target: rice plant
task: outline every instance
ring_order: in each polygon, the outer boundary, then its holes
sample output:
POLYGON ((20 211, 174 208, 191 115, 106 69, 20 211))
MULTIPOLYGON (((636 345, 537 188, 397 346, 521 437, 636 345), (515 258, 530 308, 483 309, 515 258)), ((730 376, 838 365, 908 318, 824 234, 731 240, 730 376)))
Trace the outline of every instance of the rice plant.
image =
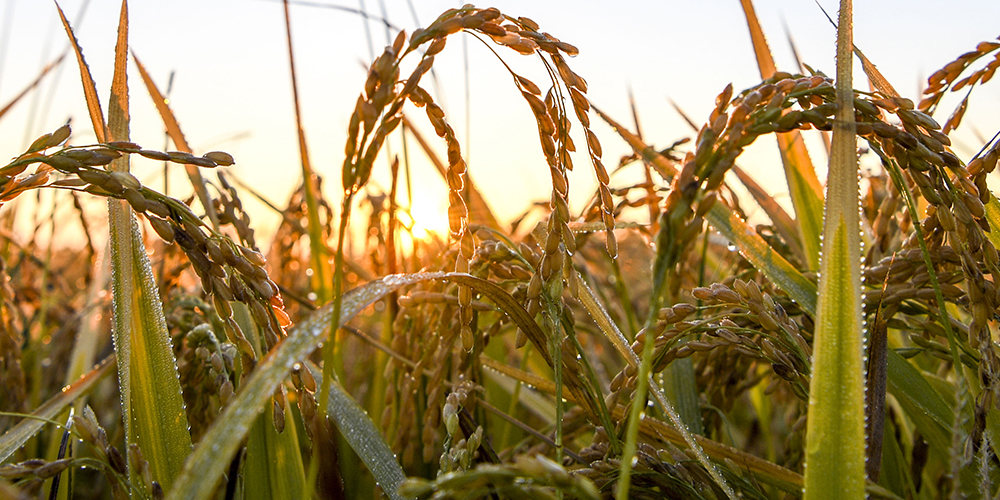
MULTIPOLYGON (((349 121, 341 171, 310 158, 301 118, 298 123, 300 187, 281 205, 225 170, 239 160, 223 151, 193 152, 161 88, 129 46, 128 4, 122 2, 110 96, 104 105, 70 21, 59 11, 79 72, 96 143, 80 143, 69 124, 41 136, 0 170, 0 430, 0 497, 7 498, 560 498, 995 498, 1000 492, 996 447, 1000 361, 993 333, 998 306, 1000 205, 986 183, 1000 156, 996 136, 969 159, 954 153, 949 134, 961 125, 972 88, 989 84, 1000 63, 1000 41, 983 42, 930 76, 922 101, 902 97, 853 43, 851 1, 843 0, 837 20, 837 68, 798 74, 777 71, 749 0, 742 2, 761 73, 760 82, 744 90, 724 87, 694 136, 658 150, 589 99, 587 80, 570 66, 578 50, 527 17, 469 5, 446 11, 421 30, 399 33, 370 66, 349 121), (427 84, 438 56, 461 34, 482 42, 496 55, 496 70, 531 113, 552 188, 540 219, 500 220, 472 181, 459 133, 427 84), (448 185, 448 235, 420 235, 408 214, 409 155, 393 156, 386 146, 390 137, 421 146, 448 185), (83 249, 42 246, 36 234, 17 234, 10 215, 22 199, 47 190, 72 203, 86 240, 83 249), (130 138, 129 102, 137 84, 125 78, 129 64, 137 70, 177 151, 142 147, 130 138), (789 213, 738 164, 748 145, 775 138, 794 213, 789 213), (129 167, 137 156, 179 165, 191 181, 190 197, 178 198, 144 185, 129 167), (269 244, 260 244, 244 200, 263 199, 283 219, 269 244), (580 156, 597 182, 583 211, 570 210, 569 173, 580 156), (825 189, 803 143, 804 136, 831 137, 825 189), (965 89, 966 97, 941 126, 934 116, 945 94, 965 89), (633 152, 608 169, 601 142, 621 139, 633 152), (504 61, 528 55, 546 79, 533 82, 504 61), (612 175, 630 164, 642 168, 646 182, 624 184, 612 175), (853 89, 853 59, 860 59, 871 90, 853 89), (107 238, 89 222, 96 198, 109 227, 107 238), (379 165, 390 165, 388 190, 370 181, 379 165), (881 169, 859 173, 858 154, 879 160, 881 169), (598 138, 591 123, 608 123, 619 137, 598 138), (748 212, 759 209, 767 220, 748 223, 748 212)), ((288 2, 284 14, 296 113, 300 110, 288 2)))

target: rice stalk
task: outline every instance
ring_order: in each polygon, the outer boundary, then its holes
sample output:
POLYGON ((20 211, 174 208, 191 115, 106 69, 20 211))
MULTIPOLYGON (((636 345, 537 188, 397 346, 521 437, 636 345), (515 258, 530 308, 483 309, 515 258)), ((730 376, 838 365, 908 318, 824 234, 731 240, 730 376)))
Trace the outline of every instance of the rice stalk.
MULTIPOLYGON (((286 35, 288 46, 290 70, 292 81, 293 100, 295 111, 300 159, 307 212, 309 237, 310 243, 313 274, 313 286, 322 304, 340 294, 340 289, 335 287, 332 291, 327 286, 331 281, 328 276, 328 252, 322 226, 319 220, 318 197, 318 179, 311 166, 305 135, 302 123, 297 84, 288 1, 284 2, 284 11, 286 35)), ((337 260, 336 265, 340 265, 341 261, 337 260)))
MULTIPOLYGON (((179 381, 159 297, 143 242, 130 206, 125 201, 109 200, 114 331, 125 425, 126 445, 138 444, 152 460, 152 472, 161 486, 169 490, 191 448, 179 381)), ((108 118, 108 138, 119 142, 129 142, 128 88, 126 79, 128 18, 127 3, 123 0, 116 47, 115 64, 108 118)), ((110 171, 127 174, 129 169, 128 156, 123 156, 110 163, 110 171)), ((130 469, 130 480, 137 482, 136 470, 130 469)))
POLYGON ((865 481, 864 375, 861 312, 861 248, 858 206, 859 193, 852 82, 853 8, 850 0, 842 0, 838 22, 837 81, 837 112, 834 124, 828 180, 823 247, 809 405, 809 419, 806 433, 805 498, 863 498, 865 481))
MULTIPOLYGON (((771 197, 736 166, 744 149, 762 135, 828 131, 850 122, 884 168, 867 170, 860 215, 867 249, 855 301, 869 328, 867 463, 864 493, 876 498, 991 495, 996 486, 993 460, 1000 359, 988 334, 998 303, 1000 205, 985 185, 999 154, 991 140, 967 163, 952 151, 948 130, 895 90, 855 46, 874 91, 850 91, 854 119, 838 117, 844 98, 823 74, 800 62, 810 76, 778 72, 742 91, 725 88, 694 138, 671 140, 665 149, 607 119, 634 150, 615 171, 643 160, 642 180, 631 184, 603 170, 601 142, 591 128, 587 82, 569 68, 575 48, 546 33, 532 20, 468 6, 447 11, 424 30, 397 37, 373 63, 352 122, 342 180, 350 195, 340 214, 340 283, 344 315, 329 304, 311 318, 307 207, 305 183, 278 209, 282 223, 269 248, 261 251, 239 191, 262 197, 222 172, 210 182, 213 200, 201 214, 108 165, 132 155, 206 169, 234 163, 226 153, 159 152, 107 137, 93 145, 74 144, 68 125, 42 136, 0 170, 0 204, 36 189, 49 188, 103 197, 143 215, 160 240, 145 241, 160 271, 157 282, 194 448, 179 487, 163 493, 155 450, 108 445, 125 433, 114 395, 101 385, 73 420, 71 435, 85 441, 69 456, 56 451, 63 422, 48 421, 54 432, 40 434, 23 423, 1 441, 11 463, 0 467, 0 484, 14 483, 20 494, 37 494, 48 479, 70 470, 78 497, 83 483, 95 483, 94 495, 202 498, 224 495, 262 496, 364 495, 382 485, 388 496, 517 495, 651 498, 796 497, 804 493, 803 462, 815 473, 807 426, 836 414, 807 410, 829 372, 811 361, 823 342, 816 283, 837 274, 798 271, 807 261, 802 236, 771 197), (540 56, 550 84, 540 86, 504 66, 532 114, 553 188, 550 196, 508 227, 478 216, 457 134, 424 80, 451 36, 461 31, 476 35, 504 61, 509 51, 540 56), (405 126, 405 102, 417 104, 449 151, 438 169, 449 186, 451 238, 413 239, 412 253, 398 247, 397 234, 410 230, 398 197, 398 162, 389 162, 393 183, 385 192, 369 180, 390 134, 405 126), (579 214, 568 210, 569 152, 584 142, 599 180, 579 214), (318 382, 309 358, 328 326, 342 331, 335 348, 346 355, 336 378, 318 382), (682 419, 659 384, 683 363, 698 401, 682 419), (313 448, 312 475, 304 474, 301 434, 313 448), (751 188, 751 197, 725 184, 729 170, 751 188), (746 220, 763 205, 773 221, 746 220), (409 52, 417 72, 397 74, 409 52), (377 429, 352 398, 380 418, 377 429), (638 386, 645 385, 658 406, 649 407, 638 386), (656 255, 642 238, 659 233, 656 255), (703 434, 691 434, 684 420, 701 423, 703 434), (338 451, 333 421, 347 437, 338 451), (654 212, 652 225, 627 220, 654 212), (532 230, 521 226, 540 213, 543 220, 532 230), (304 317, 302 327, 285 336, 285 327, 304 317), (649 318, 643 329, 628 324, 639 315, 649 318), (416 270, 465 271, 413 276, 416 270), (611 234, 602 246, 589 233, 611 234), (656 290, 647 266, 656 261, 656 290), (570 113, 582 126, 570 134, 570 113), (370 312, 355 314, 371 301, 379 302, 370 312)), ((53 209, 37 210, 26 233, 0 232, 4 247, 3 319, 13 341, 0 345, 0 356, 24 365, 23 382, 12 369, 2 375, 24 390, 27 411, 61 387, 69 365, 71 341, 94 303, 74 288, 80 282, 101 289, 90 266, 94 243, 79 253, 41 244, 69 204, 36 191, 36 200, 56 199, 53 209)), ((947 70, 952 85, 995 55, 988 45, 947 70)), ((317 186, 314 213, 321 222, 335 219, 317 186)), ((763 31, 748 20, 759 48, 763 31)), ((632 119, 639 130, 637 103, 632 99, 632 119)), ((959 90, 982 84, 982 74, 959 90)))

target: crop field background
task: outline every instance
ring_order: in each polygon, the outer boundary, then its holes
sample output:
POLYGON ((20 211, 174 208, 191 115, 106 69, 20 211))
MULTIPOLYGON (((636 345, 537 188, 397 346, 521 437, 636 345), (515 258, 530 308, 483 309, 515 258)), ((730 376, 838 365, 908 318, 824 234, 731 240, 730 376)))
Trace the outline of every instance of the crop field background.
POLYGON ((605 3, 502 2, 494 7, 428 2, 64 2, 10 2, 0 7, 0 148, 10 156, 0 181, 0 498, 693 498, 996 498, 1000 493, 1000 346, 998 342, 1000 213, 994 169, 1000 156, 999 6, 988 2, 810 3, 803 2, 605 3))

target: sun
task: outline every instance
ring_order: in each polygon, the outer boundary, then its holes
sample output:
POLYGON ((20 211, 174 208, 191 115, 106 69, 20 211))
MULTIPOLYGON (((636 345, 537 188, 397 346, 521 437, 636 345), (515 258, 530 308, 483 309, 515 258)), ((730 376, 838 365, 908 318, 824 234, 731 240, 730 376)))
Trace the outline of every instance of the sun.
POLYGON ((421 203, 417 202, 410 209, 409 213, 410 219, 409 224, 413 237, 417 239, 424 240, 429 238, 434 234, 439 235, 448 233, 447 207, 437 207, 432 203, 421 203))
POLYGON ((422 240, 428 238, 430 232, 419 223, 414 220, 410 229, 410 233, 414 238, 422 240))

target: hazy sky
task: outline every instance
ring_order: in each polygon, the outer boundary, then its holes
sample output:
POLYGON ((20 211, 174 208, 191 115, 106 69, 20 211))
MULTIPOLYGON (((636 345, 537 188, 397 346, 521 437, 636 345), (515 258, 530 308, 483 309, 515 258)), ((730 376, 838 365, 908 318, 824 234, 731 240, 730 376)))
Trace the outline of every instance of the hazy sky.
MULTIPOLYGON (((132 1, 130 44, 162 89, 175 71, 170 103, 196 154, 219 148, 235 155, 233 173, 261 190, 270 199, 282 206, 300 176, 282 5, 272 0, 132 1)), ((668 98, 677 101, 698 123, 705 121, 717 95, 730 81, 738 91, 760 81, 739 1, 503 1, 492 3, 506 14, 531 17, 546 31, 581 49, 570 65, 589 82, 591 102, 630 125, 627 91, 633 89, 645 140, 661 147, 692 133, 670 106, 668 98)), ((496 57, 477 40, 463 35, 453 37, 437 61, 439 99, 467 151, 471 174, 501 218, 515 217, 533 201, 547 199, 550 187, 532 116, 496 57), (465 53, 469 62, 469 123, 466 119, 465 53)), ((329 8, 293 4, 292 25, 305 127, 315 170, 329 179, 328 191, 336 201, 347 122, 365 78, 369 54, 368 36, 360 16, 329 8)), ((999 34, 1000 2, 993 0, 856 2, 855 9, 855 42, 903 94, 913 99, 926 76, 960 54, 999 34)), ((0 1, 0 104, 8 101, 35 77, 41 67, 67 46, 53 3, 33 0, 0 1)), ((47 78, 39 93, 31 95, 0 120, 0 154, 15 157, 31 139, 73 118, 76 144, 92 140, 75 62, 70 58, 63 69, 47 78)), ((835 31, 814 2, 799 0, 757 1, 756 8, 780 70, 796 71, 786 35, 792 36, 805 63, 833 75, 835 31)), ((74 26, 103 98, 107 99, 120 1, 91 0, 81 19, 82 0, 60 2, 74 26)), ((1000 126, 1000 80, 973 94, 971 109, 955 138, 957 154, 967 160, 982 143, 972 133, 974 127, 989 138, 1000 126)), ((411 32, 418 24, 427 25, 444 10, 460 4, 442 1, 352 1, 314 0, 314 5, 329 4, 366 9, 411 32)), ((436 173, 412 148, 416 212, 430 225, 441 228, 446 216, 445 187, 436 173)), ((163 148, 162 126, 135 70, 131 71, 133 140, 149 148, 163 148)), ((779 195, 783 189, 774 141, 766 137, 748 151, 742 163, 779 195)), ((572 178, 571 197, 579 207, 590 195, 594 177, 581 157, 572 178)), ((505 61, 540 84, 544 82, 538 60, 498 49, 505 61)), ((613 167, 627 148, 610 129, 594 125, 604 145, 605 163, 613 167)), ((133 169, 143 181, 162 189, 160 164, 136 162, 133 169)), ((387 44, 384 25, 370 21, 370 35, 376 54, 387 44)), ((374 183, 388 189, 387 160, 381 158, 374 183)), ((266 228, 279 220, 270 212, 255 212, 255 221, 266 228)), ((825 169, 823 150, 814 148, 814 160, 825 169)), ((835 16, 836 1, 824 0, 820 2, 835 16)), ((175 186, 183 186, 183 170, 177 167, 175 186)), ((859 69, 855 87, 868 88, 859 69)), ((422 115, 409 111, 416 122, 427 124, 422 115)), ((393 154, 401 153, 398 142, 389 144, 393 154)), ((952 108, 945 106, 939 117, 942 122, 952 108)), ((424 127, 428 138, 437 141, 429 127, 424 127)))

